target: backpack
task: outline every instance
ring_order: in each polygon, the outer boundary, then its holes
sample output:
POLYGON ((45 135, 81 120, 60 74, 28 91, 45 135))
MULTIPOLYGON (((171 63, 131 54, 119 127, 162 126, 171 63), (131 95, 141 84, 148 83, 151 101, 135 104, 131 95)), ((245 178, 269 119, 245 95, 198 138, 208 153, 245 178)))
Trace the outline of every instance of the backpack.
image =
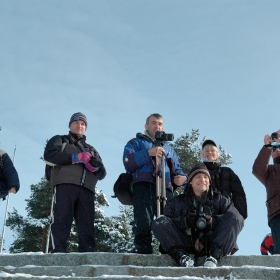
POLYGON ((115 195, 111 197, 114 198, 118 198, 119 201, 124 205, 133 205, 133 194, 131 182, 132 182, 132 175, 128 173, 121 173, 115 183, 113 189, 115 195))
MULTIPOLYGON (((44 160, 46 162, 45 169, 45 177, 48 182, 52 181, 51 180, 51 171, 52 167, 56 166, 56 164, 51 163, 44 160)), ((66 145, 69 141, 68 137, 66 135, 62 135, 64 136, 61 136, 62 140, 62 145, 61 152, 63 151, 66 145)))

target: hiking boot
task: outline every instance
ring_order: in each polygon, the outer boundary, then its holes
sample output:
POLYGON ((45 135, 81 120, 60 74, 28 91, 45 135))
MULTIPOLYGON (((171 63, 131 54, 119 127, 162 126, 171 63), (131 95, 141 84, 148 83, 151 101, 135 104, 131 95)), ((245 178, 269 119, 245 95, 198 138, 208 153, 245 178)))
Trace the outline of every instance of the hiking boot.
POLYGON ((177 264, 178 264, 183 267, 192 267, 194 266, 194 262, 193 260, 184 250, 180 249, 174 249, 170 254, 175 260, 177 264))
POLYGON ((179 262, 180 266, 185 267, 194 267, 194 262, 192 258, 188 255, 184 255, 180 258, 179 262))
POLYGON ((217 264, 218 262, 214 257, 210 256, 206 258, 204 265, 204 267, 217 267, 217 264))

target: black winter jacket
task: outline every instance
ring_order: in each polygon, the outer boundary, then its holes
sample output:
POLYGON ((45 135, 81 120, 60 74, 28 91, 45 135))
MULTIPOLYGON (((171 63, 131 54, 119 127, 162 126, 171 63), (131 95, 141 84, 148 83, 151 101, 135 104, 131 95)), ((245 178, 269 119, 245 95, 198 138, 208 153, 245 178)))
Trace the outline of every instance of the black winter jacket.
MULTIPOLYGON (((86 143, 86 137, 84 136, 78 139, 77 135, 69 133, 68 137, 65 135, 63 136, 57 135, 51 138, 48 142, 45 149, 44 156, 44 160, 48 163, 53 165, 51 173, 51 185, 54 186, 67 183, 69 184, 80 185, 89 189, 95 193, 95 186, 98 180, 102 180, 106 176, 106 172, 105 168, 102 163, 102 160, 98 152, 91 146, 86 143), (83 163, 72 164, 72 155, 83 151, 86 151, 91 153, 95 159, 101 163, 101 166, 98 172, 92 173, 88 171, 85 167, 83 163), (65 145, 62 152, 62 146, 65 145)), ((94 159, 89 162, 94 166, 92 162, 94 159)))
POLYGON ((243 217, 245 220, 248 216, 247 211, 247 206, 246 195, 244 189, 240 180, 238 176, 234 173, 232 169, 228 167, 220 167, 220 163, 214 162, 204 162, 208 169, 210 173, 211 177, 211 186, 214 191, 219 191, 223 195, 231 199, 235 207, 243 217))
MULTIPOLYGON (((163 212, 164 215, 170 218, 176 227, 180 230, 184 231, 187 227, 185 223, 185 217, 190 213, 188 212, 193 212, 193 208, 194 196, 189 197, 187 198, 185 194, 180 194, 167 202, 163 212)), ((207 216, 212 216, 212 230, 214 230, 217 223, 220 215, 222 215, 227 211, 232 208, 234 208, 233 204, 226 196, 218 195, 212 199, 209 199, 205 205, 203 211, 207 216)))
POLYGON ((1 167, 0 165, 0 180, 2 183, 1 185, 8 190, 9 190, 13 187, 15 187, 16 191, 18 191, 20 187, 20 184, 18 174, 14 166, 12 161, 9 156, 4 150, 0 149, 0 155, 2 158, 2 162, 3 166, 1 167))

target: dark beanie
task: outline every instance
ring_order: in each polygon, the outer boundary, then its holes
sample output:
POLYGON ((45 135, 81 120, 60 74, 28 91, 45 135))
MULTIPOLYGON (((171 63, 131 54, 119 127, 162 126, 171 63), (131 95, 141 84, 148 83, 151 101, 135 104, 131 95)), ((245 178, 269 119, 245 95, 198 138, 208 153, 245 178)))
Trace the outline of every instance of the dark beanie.
POLYGON ((72 122, 76 121, 80 121, 79 120, 84 122, 87 128, 87 119, 85 115, 80 112, 76 112, 78 113, 74 113, 71 117, 69 123, 69 128, 70 126, 72 123, 72 122))
POLYGON ((209 178, 210 183, 211 181, 211 177, 209 172, 207 168, 204 164, 201 164, 194 166, 191 170, 188 176, 188 183, 190 183, 194 177, 196 175, 200 173, 202 173, 208 176, 209 178))
POLYGON ((217 147, 216 143, 213 141, 209 139, 210 140, 205 140, 203 144, 202 143, 202 148, 203 150, 204 146, 209 145, 209 144, 214 146, 217 147))

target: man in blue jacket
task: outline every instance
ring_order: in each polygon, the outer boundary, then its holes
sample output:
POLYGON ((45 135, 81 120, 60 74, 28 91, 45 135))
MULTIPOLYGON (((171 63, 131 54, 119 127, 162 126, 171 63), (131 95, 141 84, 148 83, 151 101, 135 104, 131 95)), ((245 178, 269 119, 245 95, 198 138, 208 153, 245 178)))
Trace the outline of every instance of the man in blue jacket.
POLYGON ((15 194, 19 190, 20 186, 18 174, 14 166, 12 161, 9 156, 4 150, 0 149, 0 198, 5 199, 9 192, 15 194))
POLYGON ((159 114, 152 114, 146 119, 145 130, 145 134, 137 133, 136 138, 131 139, 126 145, 124 149, 123 160, 124 165, 127 172, 132 174, 134 218, 136 229, 134 243, 138 253, 145 254, 152 254, 153 250, 151 245, 152 241, 151 225, 156 214, 156 160, 155 162, 156 157, 161 158, 165 155, 165 177, 166 195, 167 199, 173 198, 173 191, 174 187, 183 185, 187 181, 187 177, 183 172, 180 166, 177 155, 173 149, 165 143, 161 146, 155 145, 155 135, 157 131, 163 131, 163 117, 159 114))

